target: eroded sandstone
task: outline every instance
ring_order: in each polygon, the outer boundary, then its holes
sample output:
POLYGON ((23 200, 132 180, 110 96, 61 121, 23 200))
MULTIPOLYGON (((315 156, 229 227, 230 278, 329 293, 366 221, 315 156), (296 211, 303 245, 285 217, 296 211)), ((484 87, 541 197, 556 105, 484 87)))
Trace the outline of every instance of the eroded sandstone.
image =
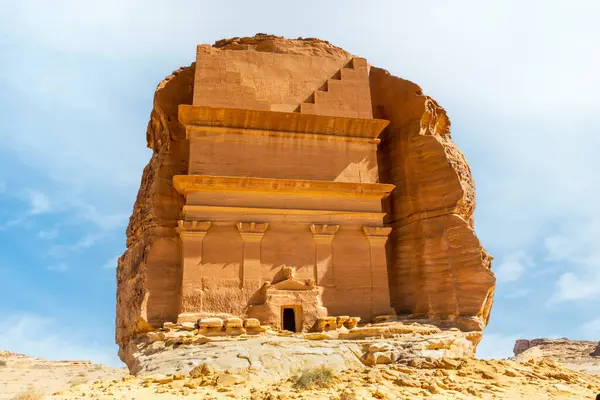
MULTIPOLYGON (((416 85, 367 64, 365 60, 318 39, 288 40, 268 34, 247 38, 236 38, 198 46, 197 62, 172 74, 158 86, 146 138, 154 154, 143 174, 142 183, 127 232, 127 252, 118 260, 117 337, 121 358, 134 368, 140 362, 133 357, 139 335, 156 330, 171 322, 190 330, 198 321, 206 336, 234 336, 285 329, 314 332, 312 340, 346 328, 336 338, 378 328, 356 325, 394 321, 398 312, 404 320, 480 332, 487 323, 493 299, 494 277, 490 269, 490 259, 473 232, 474 186, 468 163, 450 139, 450 123, 445 111, 416 85), (221 326, 209 326, 215 318, 221 320, 221 326)), ((397 360, 396 354, 382 356, 397 360)))

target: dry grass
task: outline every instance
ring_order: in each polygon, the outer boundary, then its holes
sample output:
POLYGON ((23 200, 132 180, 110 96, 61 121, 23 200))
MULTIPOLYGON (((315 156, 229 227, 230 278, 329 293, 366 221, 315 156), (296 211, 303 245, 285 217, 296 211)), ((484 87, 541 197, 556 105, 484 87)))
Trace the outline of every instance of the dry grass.
POLYGON ((320 388, 324 388, 328 387, 332 385, 334 380, 334 372, 331 368, 324 366, 314 368, 306 369, 301 372, 299 376, 294 377, 295 383, 294 381, 293 387, 299 389, 320 388))
POLYGON ((40 400, 44 399, 44 393, 37 391, 35 388, 31 387, 28 390, 14 397, 12 400, 40 400))

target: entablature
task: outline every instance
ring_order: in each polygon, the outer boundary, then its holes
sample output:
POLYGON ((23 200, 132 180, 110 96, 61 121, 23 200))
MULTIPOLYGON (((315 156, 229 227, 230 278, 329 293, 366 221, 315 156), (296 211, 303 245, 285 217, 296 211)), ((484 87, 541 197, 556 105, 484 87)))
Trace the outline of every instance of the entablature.
POLYGON ((186 105, 181 104, 178 113, 179 122, 185 125, 188 133, 196 127, 214 127, 247 129, 259 131, 293 132, 293 133, 329 135, 359 138, 375 139, 390 124, 388 120, 341 117, 322 115, 260 110, 242 109, 186 105))
POLYGON ((200 191, 229 191, 272 192, 305 193, 327 195, 336 195, 384 198, 388 196, 395 187, 390 184, 368 183, 324 181, 308 180, 295 180, 264 178, 194 175, 175 175, 173 179, 173 185, 178 192, 186 196, 189 192, 200 191))

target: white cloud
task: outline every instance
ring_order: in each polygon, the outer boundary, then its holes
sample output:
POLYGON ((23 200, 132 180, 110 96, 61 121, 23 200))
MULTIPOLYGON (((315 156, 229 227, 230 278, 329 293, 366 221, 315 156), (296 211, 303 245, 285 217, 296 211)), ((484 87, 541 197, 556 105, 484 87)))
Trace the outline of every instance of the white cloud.
POLYGON ((86 221, 92 222, 102 230, 112 230, 124 226, 128 220, 128 215, 124 213, 107 213, 99 212, 94 205, 82 203, 77 205, 80 218, 86 221))
POLYGON ((547 259, 555 263, 562 270, 556 281, 554 291, 547 303, 549 305, 560 302, 600 299, 600 260, 600 218, 596 215, 591 214, 585 221, 577 221, 576 226, 567 228, 564 235, 550 237, 545 240, 545 248, 547 252, 547 259))
POLYGON ((581 333, 581 338, 585 340, 600 341, 600 317, 598 318, 587 321, 581 325, 580 329, 581 333))
POLYGON ((593 272, 585 272, 577 274, 570 272, 565 273, 560 276, 556 284, 556 290, 548 302, 550 304, 557 302, 584 300, 592 300, 600 298, 600 271, 595 271, 593 272))
POLYGON ((45 194, 39 191, 34 190, 30 190, 28 195, 30 208, 28 212, 29 214, 34 215, 42 214, 52 212, 54 209, 51 201, 49 197, 45 194))
POLYGON ((74 253, 91 247, 106 236, 105 232, 100 234, 93 235, 88 235, 83 237, 76 242, 71 244, 63 245, 65 244, 51 246, 46 255, 50 257, 58 259, 62 259, 66 258, 74 253))
POLYGON ((102 346, 95 342, 80 341, 76 334, 76 327, 70 326, 65 326, 50 318, 29 314, 0 317, 0 330, 2 334, 0 338, 0 349, 6 349, 13 352, 26 354, 33 357, 40 357, 50 360, 90 360, 96 363, 100 363, 120 368, 123 364, 118 360, 114 346, 102 346))
POLYGON ((511 254, 507 255, 494 271, 499 282, 511 282, 519 280, 526 270, 534 265, 533 261, 524 251, 518 251, 511 254))
POLYGON ((575 250, 572 245, 571 241, 567 238, 560 236, 553 236, 547 237, 544 241, 544 246, 547 251, 548 255, 548 259, 553 260, 564 260, 574 256, 575 250))

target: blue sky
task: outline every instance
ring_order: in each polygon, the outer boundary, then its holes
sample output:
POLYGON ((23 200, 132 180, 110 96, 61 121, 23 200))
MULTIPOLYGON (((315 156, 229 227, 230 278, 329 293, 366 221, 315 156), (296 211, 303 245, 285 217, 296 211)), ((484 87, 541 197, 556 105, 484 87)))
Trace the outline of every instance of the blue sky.
POLYGON ((428 2, 382 1, 306 1, 289 8, 276 1, 242 2, 152 1, 0 0, 0 241, 0 347, 49 358, 82 358, 119 366, 114 341, 115 265, 125 246, 125 228, 150 151, 145 148, 145 132, 156 84, 173 70, 194 60, 195 44, 263 32, 292 37, 320 37, 416 83, 443 105, 451 118, 453 137, 471 163, 477 186, 476 230, 485 247, 495 256, 493 267, 498 277, 495 306, 479 352, 480 357, 507 357, 515 339, 545 336, 600 340, 600 75, 600 27, 597 22, 600 6, 597 1, 432 1, 428 2))

